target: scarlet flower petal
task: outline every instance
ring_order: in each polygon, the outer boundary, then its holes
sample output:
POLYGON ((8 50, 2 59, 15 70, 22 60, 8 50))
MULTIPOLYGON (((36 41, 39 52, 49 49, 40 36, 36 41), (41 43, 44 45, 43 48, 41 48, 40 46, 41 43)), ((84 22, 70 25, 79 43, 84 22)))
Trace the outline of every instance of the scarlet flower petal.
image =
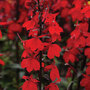
POLYGON ((59 57, 60 56, 61 48, 56 44, 51 44, 49 47, 47 55, 49 59, 53 59, 55 57, 53 56, 59 57))
POLYGON ((22 87, 22 90, 38 90, 37 83, 38 82, 40 82, 38 80, 33 78, 33 75, 29 76, 31 77, 24 76, 24 79, 29 79, 25 81, 21 87, 22 87))
POLYGON ((63 32, 63 29, 57 24, 59 23, 53 22, 51 26, 49 26, 49 31, 51 35, 55 34, 60 35, 60 32, 63 32))
POLYGON ((21 66, 22 68, 26 68, 27 71, 30 72, 34 70, 35 71, 40 70, 40 64, 36 59, 26 58, 28 59, 23 59, 22 63, 21 61, 21 66))
POLYGON ((49 84, 49 85, 45 87, 45 90, 59 90, 58 86, 56 84, 52 83, 49 84))
POLYGON ((2 33, 0 29, 0 40, 2 37, 2 33))
POLYGON ((81 80, 80 85, 86 88, 84 89, 86 90, 90 90, 90 76, 85 75, 83 79, 81 80))
POLYGON ((53 81, 57 80, 56 81, 56 82, 60 82, 61 81, 58 69, 55 65, 54 68, 53 67, 50 73, 50 79, 53 81))
POLYGON ((0 63, 3 67, 5 65, 4 60, 3 62, 0 58, 0 63))
POLYGON ((27 30, 33 29, 35 25, 35 22, 32 20, 25 22, 23 25, 24 28, 25 26, 27 30))
POLYGON ((37 85, 37 84, 28 80, 27 81, 26 80, 22 86, 22 90, 38 90, 37 85))
POLYGON ((34 52, 35 50, 39 50, 39 51, 43 50, 44 46, 44 44, 42 43, 40 39, 36 38, 31 38, 33 39, 26 40, 26 47, 29 48, 34 52))

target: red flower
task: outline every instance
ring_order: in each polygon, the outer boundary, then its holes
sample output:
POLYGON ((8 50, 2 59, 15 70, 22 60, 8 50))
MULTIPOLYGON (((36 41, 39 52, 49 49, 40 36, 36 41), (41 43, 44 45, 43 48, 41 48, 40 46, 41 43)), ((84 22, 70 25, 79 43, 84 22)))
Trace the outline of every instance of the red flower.
MULTIPOLYGON (((3 62, 0 58, 0 63, 3 67, 5 65, 4 60, 3 62)), ((2 37, 2 33, 0 29, 0 40, 2 37)), ((0 54, 1 57, 3 55, 1 54, 0 54)))
POLYGON ((61 40, 60 33, 63 32, 63 29, 59 26, 57 22, 53 22, 49 27, 48 30, 49 28, 49 33, 50 33, 52 38, 52 42, 55 42, 58 38, 59 42, 61 40))
POLYGON ((67 0, 63 0, 65 1, 61 1, 61 7, 66 8, 69 4, 67 0))
POLYGON ((76 5, 75 6, 75 7, 80 8, 81 8, 82 4, 83 6, 84 0, 74 0, 72 4, 76 5))
POLYGON ((90 6, 85 6, 81 11, 81 13, 84 13, 87 18, 90 18, 90 6))
POLYGON ((87 62, 87 66, 88 66, 86 70, 86 76, 85 74, 83 75, 84 77, 81 81, 81 83, 80 81, 81 86, 85 87, 85 90, 90 90, 90 61, 88 64, 87 62))
POLYGON ((66 73, 66 78, 71 77, 72 77, 71 68, 68 68, 67 75, 66 73))
POLYGON ((83 23, 80 23, 79 26, 80 33, 81 31, 84 32, 88 32, 88 26, 89 26, 87 22, 83 23))
POLYGON ((51 71, 50 73, 50 77, 52 81, 55 81, 56 79, 56 82, 60 82, 61 81, 58 69, 56 66, 54 66, 51 71))
POLYGON ((15 33, 11 32, 9 33, 7 33, 8 38, 12 40, 14 40, 15 36, 16 36, 15 33))
POLYGON ((26 0, 20 0, 20 5, 23 5, 26 0))
POLYGON ((49 27, 49 31, 51 35, 56 34, 56 35, 60 35, 60 32, 63 32, 63 29, 59 26, 57 22, 52 23, 49 27))
POLYGON ((68 39, 67 42, 67 46, 65 47, 70 48, 74 47, 74 45, 75 41, 72 37, 68 39))
POLYGON ((27 80, 26 80, 22 86, 21 85, 22 89, 23 90, 38 90, 37 83, 38 82, 40 82, 38 80, 34 79, 32 75, 28 78, 27 76, 22 77, 24 78, 22 79, 29 79, 27 80))
POLYGON ((65 18, 66 17, 68 16, 69 9, 68 8, 64 8, 61 13, 61 17, 65 18))
POLYGON ((42 49, 43 51, 44 45, 41 41, 41 40, 37 38, 33 38, 25 41, 26 42, 25 47, 30 48, 33 52, 37 50, 41 51, 42 49))
POLYGON ((61 81, 58 69, 55 65, 52 64, 47 66, 44 68, 44 71, 48 71, 51 70, 50 73, 50 79, 53 81, 57 80, 56 81, 56 82, 60 82, 61 81))
POLYGON ((89 75, 90 75, 90 62, 86 64, 88 65, 86 66, 88 66, 86 70, 86 74, 89 75))
POLYGON ((90 48, 86 48, 85 50, 85 54, 90 60, 90 48))
POLYGON ((75 61, 75 57, 72 53, 66 52, 65 52, 63 56, 64 59, 67 64, 70 60, 73 64, 75 61))
POLYGON ((8 33, 16 32, 20 33, 22 30, 22 28, 20 24, 16 23, 13 23, 9 25, 8 30, 9 30, 8 33))
POLYGON ((22 28, 20 24, 13 22, 13 23, 9 25, 8 30, 8 34, 7 35, 9 39, 13 40, 15 38, 16 34, 14 33, 20 33, 22 30, 22 28))
POLYGON ((23 24, 23 27, 26 27, 27 30, 34 29, 35 23, 35 21, 31 20, 26 22, 23 24))
POLYGON ((2 37, 2 33, 0 29, 0 40, 2 37))
POLYGON ((48 58, 53 59, 55 57, 53 56, 59 57, 60 56, 61 48, 56 44, 52 44, 49 46, 48 53, 47 54, 48 58))
MULTIPOLYGON (((49 23, 50 25, 54 20, 55 22, 56 17, 58 14, 59 13, 52 14, 48 13, 47 12, 46 17, 45 23, 49 23)), ((44 17, 46 15, 43 15, 43 19, 44 17)))
POLYGON ((32 31, 31 29, 28 36, 37 37, 38 33, 38 29, 33 29, 32 31))
POLYGON ((51 35, 52 41, 53 42, 57 41, 55 40, 61 41, 61 36, 56 34, 57 33, 51 35))
POLYGON ((79 54, 81 53, 75 48, 74 48, 70 49, 70 50, 65 52, 63 56, 63 58, 67 64, 70 60, 73 64, 75 61, 75 60, 79 60, 77 58, 78 53, 79 54))
MULTIPOLYGON (((22 23, 25 19, 27 15, 27 12, 26 11, 22 11, 20 14, 20 16, 17 22, 20 23, 22 23)), ((22 0, 20 0, 20 1, 21 1, 22 0)))
POLYGON ((59 90, 58 86, 54 83, 50 83, 49 85, 45 87, 45 90, 59 90))
POLYGON ((21 66, 22 68, 26 68, 27 71, 30 72, 34 70, 35 71, 40 70, 40 64, 36 59, 26 58, 28 59, 23 59, 22 63, 21 61, 21 66))
POLYGON ((3 62, 0 58, 0 63, 3 67, 5 65, 4 60, 3 62))
POLYGON ((69 15, 73 16, 72 17, 73 21, 78 20, 82 20, 83 18, 83 14, 81 13, 81 9, 77 7, 74 8, 73 8, 69 11, 69 15))
POLYGON ((36 4, 36 2, 32 0, 25 0, 25 6, 28 10, 30 7, 34 8, 36 4))
POLYGON ((26 50, 24 50, 21 57, 24 58, 30 57, 29 56, 29 52, 26 50))
POLYGON ((12 19, 11 21, 5 22, 0 22, 0 25, 4 25, 2 26, 7 25, 8 25, 13 23, 12 19))
POLYGON ((81 47, 81 48, 86 46, 86 40, 82 35, 80 38, 76 40, 75 45, 75 47, 81 47))
POLYGON ((86 88, 84 89, 86 90, 90 90, 90 76, 84 75, 84 78, 81 80, 80 85, 86 88))
POLYGON ((90 46, 90 34, 89 34, 87 39, 86 40, 86 45, 89 46, 90 46))
POLYGON ((76 29, 73 31, 72 31, 70 35, 72 36, 70 37, 75 39, 75 40, 79 38, 81 34, 80 30, 76 29))
POLYGON ((53 10, 55 11, 59 9, 60 9, 61 5, 59 4, 61 4, 61 0, 57 0, 56 4, 55 2, 54 5, 52 7, 53 10))
POLYGON ((89 75, 90 75, 90 65, 89 65, 86 70, 86 74, 89 75))

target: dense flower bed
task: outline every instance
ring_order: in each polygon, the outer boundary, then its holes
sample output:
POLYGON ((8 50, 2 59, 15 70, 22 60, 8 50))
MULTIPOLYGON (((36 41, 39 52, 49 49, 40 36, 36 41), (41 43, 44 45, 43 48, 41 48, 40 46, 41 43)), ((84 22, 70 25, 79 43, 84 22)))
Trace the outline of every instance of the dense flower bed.
MULTIPOLYGON (((25 81, 22 86, 21 85, 22 90, 59 90, 58 83, 59 83, 63 80, 60 76, 61 73, 58 68, 56 63, 57 61, 62 62, 64 66, 68 66, 67 67, 65 71, 66 79, 70 77, 72 77, 72 82, 75 77, 76 78, 78 79, 77 90, 80 90, 80 85, 86 89, 86 90, 90 90, 90 40, 90 6, 89 1, 85 0, 14 0, 16 1, 10 0, 6 0, 4 1, 0 1, 0 24, 2 28, 1 27, 0 34, 0 38, 1 40, 2 36, 1 30, 3 33, 3 29, 7 29, 7 37, 12 40, 16 40, 18 36, 21 41, 22 44, 23 42, 23 46, 24 50, 21 57, 22 58, 21 67, 27 71, 29 75, 23 76, 23 79, 25 79, 25 81), (22 38, 24 35, 28 38, 22 40, 22 38), (23 32, 23 36, 21 37, 20 36, 23 32), (83 72, 85 68, 86 72, 83 72), (42 81, 45 79, 45 82, 42 81)), ((5 65, 5 64, 0 58, 0 64, 5 65)), ((68 88, 72 88, 74 82, 73 81, 72 84, 68 88)), ((0 54, 1 57, 3 55, 1 54, 0 54)))

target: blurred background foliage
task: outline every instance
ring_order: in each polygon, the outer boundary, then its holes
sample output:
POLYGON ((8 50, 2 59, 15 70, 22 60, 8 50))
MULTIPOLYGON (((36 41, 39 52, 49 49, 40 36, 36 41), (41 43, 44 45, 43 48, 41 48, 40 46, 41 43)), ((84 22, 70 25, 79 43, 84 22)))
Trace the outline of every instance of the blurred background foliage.
MULTIPOLYGON (((0 53, 1 53, 5 54, 1 57, 0 58, 5 62, 5 66, 1 67, 0 65, 0 87, 2 87, 3 89, 0 88, 0 90, 12 90, 16 90, 17 87, 20 87, 23 82, 22 83, 21 79, 24 74, 24 70, 21 68, 20 63, 17 63, 17 58, 15 57, 17 57, 16 53, 17 53, 16 49, 17 51, 16 47, 17 49, 16 45, 17 41, 16 43, 17 39, 16 41, 13 41, 8 39, 6 34, 4 32, 2 39, 0 41, 0 53), (18 74, 19 72, 19 78, 17 78, 18 76, 17 77, 18 73, 17 75, 17 70, 19 70, 18 74), (17 79, 19 79, 18 82, 19 80, 19 84, 17 83, 17 79)), ((19 41, 18 41, 19 51, 18 49, 19 62, 21 62, 21 55, 23 51, 23 46, 21 42, 19 41)))

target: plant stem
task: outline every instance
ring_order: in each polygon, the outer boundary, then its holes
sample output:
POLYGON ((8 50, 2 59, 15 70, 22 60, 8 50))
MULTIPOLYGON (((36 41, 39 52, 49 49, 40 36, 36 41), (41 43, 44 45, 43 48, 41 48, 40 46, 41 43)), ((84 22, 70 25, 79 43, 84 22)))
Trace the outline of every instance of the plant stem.
POLYGON ((17 4, 16 5, 16 20, 20 19, 19 18, 20 13, 19 10, 19 0, 16 0, 17 4))
MULTIPOLYGON (((40 56, 40 60, 39 58, 40 62, 40 66, 39 77, 39 82, 40 80, 39 86, 39 90, 42 90, 42 52, 41 50, 39 54, 40 56)), ((38 4, 39 16, 39 21, 40 27, 40 31, 39 35, 43 34, 42 33, 42 17, 41 19, 42 16, 40 7, 39 2, 40 4, 39 0, 38 0, 38 4)), ((40 39, 41 41, 43 40, 41 39, 40 39)))
POLYGON ((39 78, 40 82, 39 86, 39 90, 41 90, 42 86, 42 51, 40 51, 40 67, 39 78))

